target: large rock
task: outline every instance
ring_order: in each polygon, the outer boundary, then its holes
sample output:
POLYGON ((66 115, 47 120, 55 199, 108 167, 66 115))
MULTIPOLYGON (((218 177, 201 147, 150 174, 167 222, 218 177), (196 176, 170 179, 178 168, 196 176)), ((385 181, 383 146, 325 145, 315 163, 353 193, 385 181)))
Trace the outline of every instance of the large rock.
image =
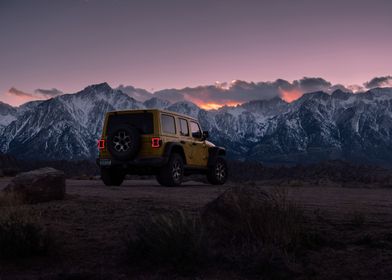
POLYGON ((47 168, 43 168, 19 174, 14 178, 12 180, 4 190, 4 191, 8 193, 12 193, 20 197, 24 201, 30 203, 34 203, 45 202, 53 200, 59 200, 64 199, 65 195, 65 174, 61 171, 59 171, 53 168, 45 167, 47 168))
POLYGON ((255 186, 238 186, 234 187, 231 187, 218 197, 205 206, 202 212, 202 218, 204 223, 210 231, 220 237, 224 237, 226 233, 240 232, 249 218, 249 216, 257 212, 267 204, 271 199, 269 195, 259 187, 255 186))

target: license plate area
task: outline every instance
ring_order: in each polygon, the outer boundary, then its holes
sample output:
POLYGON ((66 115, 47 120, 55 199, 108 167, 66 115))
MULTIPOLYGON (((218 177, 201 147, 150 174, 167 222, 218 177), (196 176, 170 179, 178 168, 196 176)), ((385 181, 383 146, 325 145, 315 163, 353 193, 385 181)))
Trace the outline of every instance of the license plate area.
POLYGON ((111 164, 111 160, 109 159, 100 159, 100 166, 110 166, 111 164))

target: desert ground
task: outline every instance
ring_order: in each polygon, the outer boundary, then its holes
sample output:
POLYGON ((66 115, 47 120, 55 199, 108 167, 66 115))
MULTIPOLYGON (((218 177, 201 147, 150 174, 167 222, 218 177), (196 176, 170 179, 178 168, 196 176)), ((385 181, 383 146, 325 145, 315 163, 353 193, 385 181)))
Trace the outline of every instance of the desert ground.
MULTIPOLYGON (((174 210, 181 210, 188 213, 196 213, 207 203, 214 199, 235 183, 231 183, 217 187, 189 180, 181 187, 168 188, 159 186, 155 180, 128 180, 120 187, 107 187, 99 180, 67 180, 67 196, 65 200, 29 205, 31 211, 52 231, 57 240, 56 249, 44 256, 13 260, 0 260, 0 279, 162 279, 187 278, 188 276, 174 275, 166 269, 153 267, 141 268, 133 265, 126 257, 125 242, 132 233, 134 224, 138 219, 174 210)), ((300 205, 320 230, 337 239, 335 244, 306 252, 302 267, 294 279, 392 279, 392 188, 352 188, 295 186, 284 188, 288 198, 300 205)), ((190 279, 232 279, 253 278, 223 269, 217 269, 212 265, 190 279)), ((4 188, 12 178, 2 178, 0 182, 0 189, 4 188)), ((271 191, 277 188, 272 185, 260 184, 260 188, 271 191)))

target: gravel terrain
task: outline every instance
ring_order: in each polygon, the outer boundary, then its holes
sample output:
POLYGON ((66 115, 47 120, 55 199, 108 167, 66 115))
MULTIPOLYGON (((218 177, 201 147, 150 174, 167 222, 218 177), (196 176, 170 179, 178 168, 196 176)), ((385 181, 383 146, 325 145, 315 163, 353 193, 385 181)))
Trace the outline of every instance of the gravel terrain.
MULTIPOLYGON (((195 213, 208 202, 212 200, 228 188, 230 184, 220 187, 211 186, 206 184, 190 181, 180 187, 168 188, 162 187, 152 180, 128 180, 120 187, 106 187, 100 180, 67 180, 67 196, 66 200, 37 204, 28 206, 53 232, 57 238, 56 250, 47 256, 14 261, 0 261, 0 279, 128 279, 132 278, 147 279, 173 278, 153 268, 145 272, 141 272, 127 263, 124 255, 125 240, 132 233, 134 222, 141 218, 175 209, 195 213)), ((317 252, 310 253, 310 269, 318 270, 314 279, 392 279, 392 189, 383 188, 350 188, 322 187, 289 187, 285 189, 289 198, 295 201, 304 208, 307 215, 318 216, 327 222, 335 232, 350 244, 341 249, 327 249, 317 252), (377 240, 381 236, 387 243, 376 246, 357 246, 353 240, 368 235, 377 240), (350 225, 353 215, 360 215, 364 220, 364 226, 357 228, 350 225)), ((217 279, 230 278, 242 278, 224 271, 207 270, 201 278, 217 279)), ((4 188, 11 179, 3 177, 0 181, 0 189, 4 188)), ((262 185, 262 188, 273 191, 275 187, 262 185)))

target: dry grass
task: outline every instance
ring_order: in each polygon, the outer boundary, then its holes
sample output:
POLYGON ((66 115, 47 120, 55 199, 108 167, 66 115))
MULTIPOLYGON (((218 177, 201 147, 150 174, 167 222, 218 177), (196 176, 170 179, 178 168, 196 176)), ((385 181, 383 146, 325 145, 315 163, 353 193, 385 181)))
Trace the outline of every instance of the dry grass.
POLYGON ((0 258, 7 259, 12 258, 27 257, 37 255, 42 255, 48 252, 49 247, 53 244, 52 234, 44 227, 40 224, 39 217, 32 215, 27 207, 21 203, 22 200, 17 196, 10 194, 0 195, 0 258))
POLYGON ((242 246, 249 244, 260 246, 271 246, 286 250, 293 250, 300 245, 304 232, 305 218, 301 207, 288 199, 286 191, 282 189, 276 189, 270 192, 265 192, 258 190, 255 196, 246 193, 246 189, 241 188, 232 191, 226 195, 224 204, 204 215, 204 221, 210 234, 217 240, 225 246, 229 245, 234 246, 242 246))
POLYGON ((228 223, 223 224, 215 223, 213 227, 205 218, 201 219, 179 212, 175 212, 148 219, 138 224, 135 237, 128 242, 128 249, 132 261, 141 260, 151 264, 165 264, 175 268, 178 272, 195 271, 208 261, 217 264, 221 264, 248 272, 261 274, 268 277, 273 275, 282 278, 292 274, 293 268, 290 254, 294 254, 306 244, 305 218, 300 207, 287 199, 286 193, 279 190, 266 194, 266 199, 256 207, 244 199, 239 198, 235 199, 236 203, 230 211, 235 211, 236 218, 228 223))
POLYGON ((306 228, 306 220, 301 207, 287 198, 287 193, 280 188, 267 193, 260 190, 255 198, 244 194, 242 189, 231 193, 230 202, 231 208, 226 210, 230 213, 225 220, 221 217, 206 216, 205 221, 208 231, 208 235, 213 237, 211 241, 217 258, 226 262, 232 267, 236 267, 245 273, 258 274, 268 278, 276 277, 280 279, 292 276, 295 270, 293 259, 296 254, 307 246, 309 239, 306 228), (218 219, 218 222, 211 223, 210 218, 218 219))
POLYGON ((174 212, 150 218, 139 222, 136 227, 136 232, 133 238, 129 240, 127 246, 129 255, 132 262, 148 262, 160 265, 168 265, 172 267, 178 272, 183 273, 192 272, 206 261, 206 253, 208 250, 206 240, 200 220, 189 216, 179 211, 174 212))

